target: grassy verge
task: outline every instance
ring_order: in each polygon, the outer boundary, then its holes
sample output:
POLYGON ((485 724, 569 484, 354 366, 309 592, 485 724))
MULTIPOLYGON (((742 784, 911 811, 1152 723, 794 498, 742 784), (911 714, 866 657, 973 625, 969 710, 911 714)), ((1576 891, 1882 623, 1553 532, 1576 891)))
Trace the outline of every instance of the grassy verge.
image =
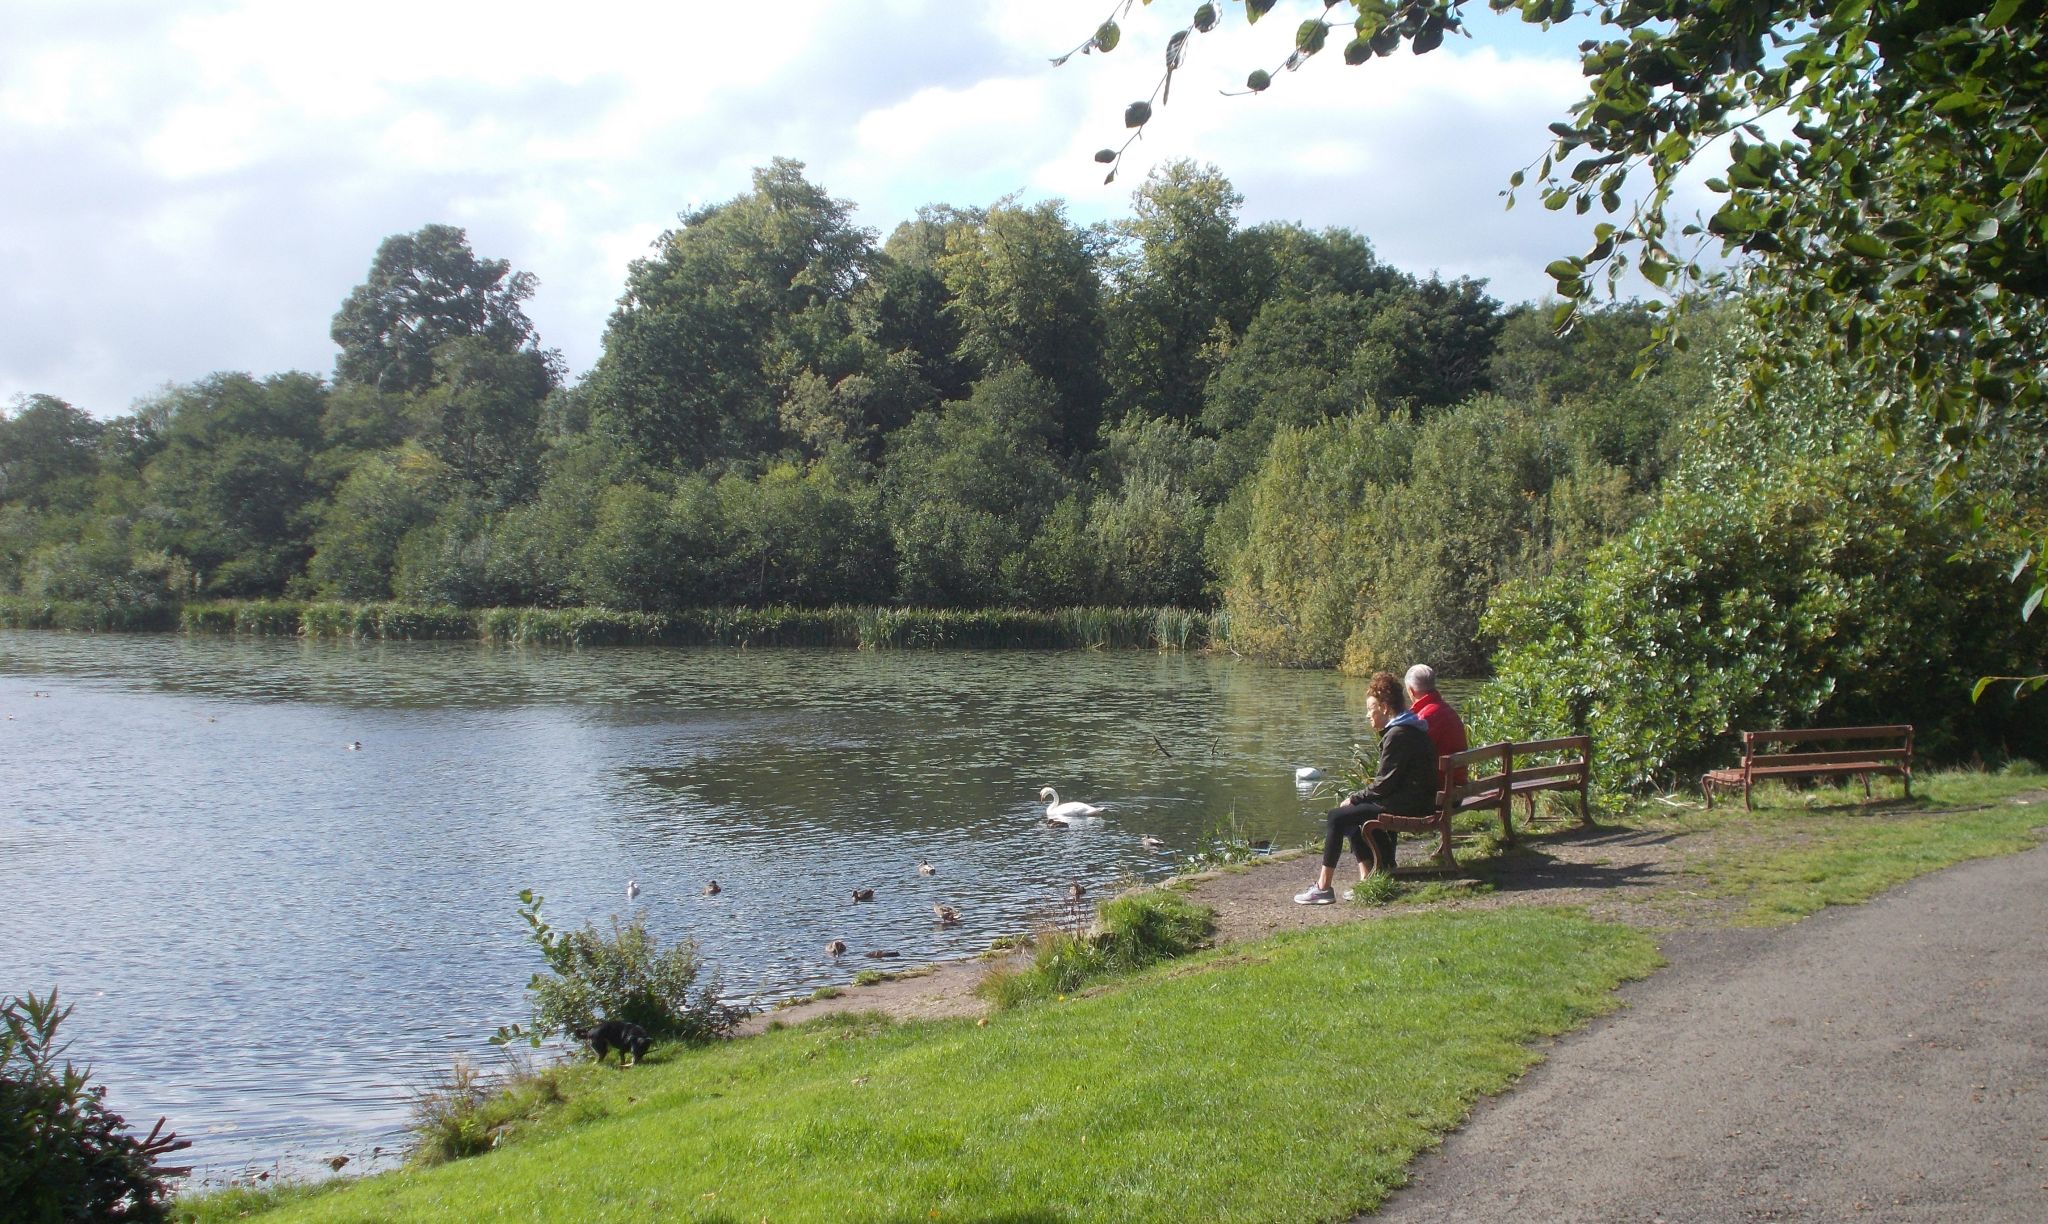
MULTIPOLYGON (((1340 1217, 1375 1205, 1402 1180, 1408 1160, 1466 1113, 1476 1097, 1505 1088, 1536 1059, 1528 1043, 1611 1007, 1611 988, 1657 964, 1647 937, 1562 911, 1531 909, 1488 913, 1418 914, 1293 934, 1160 965, 1116 987, 1000 1013, 985 1026, 956 1022, 895 1027, 870 1020, 830 1020, 694 1052, 662 1051, 632 1072, 585 1068, 561 1086, 567 1103, 488 1155, 433 1168, 411 1169, 276 1202, 265 1221, 682 1220, 1257 1220, 1340 1217)), ((229 1220, 264 1204, 243 1195, 187 1205, 188 1219, 229 1220)))
POLYGON ((1867 803, 1859 786, 1791 790, 1781 787, 1760 788, 1754 795, 1757 811, 1746 814, 1738 801, 1669 820, 1688 832, 1712 832, 1717 848, 1689 865, 1706 880, 1708 895, 1746 898, 1738 921, 1759 926, 1790 922, 1828 906, 1860 903, 1917 876, 1967 860, 2017 852, 2041 841, 2037 830, 2048 826, 2048 802, 2013 802, 2048 785, 2048 778, 2028 766, 1994 773, 1949 770, 1916 780, 1914 799, 1895 797, 1867 803))

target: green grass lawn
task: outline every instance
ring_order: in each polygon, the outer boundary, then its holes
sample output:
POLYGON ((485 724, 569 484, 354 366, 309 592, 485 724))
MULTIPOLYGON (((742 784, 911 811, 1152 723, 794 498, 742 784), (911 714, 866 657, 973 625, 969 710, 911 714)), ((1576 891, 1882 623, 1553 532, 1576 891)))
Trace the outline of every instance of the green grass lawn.
POLYGON ((1659 963, 1648 937, 1566 911, 1405 914, 1205 952, 1069 998, 1000 1013, 984 1026, 963 1022, 894 1026, 872 1020, 825 1021, 699 1050, 659 1052, 636 1070, 580 1069, 563 1080, 566 1101, 488 1156, 274 1198, 234 1194, 186 1205, 200 1220, 234 1219, 253 1209, 266 1221, 1033 1220, 1272 1220, 1337 1218, 1374 1206, 1401 1181, 1411 1157, 1460 1120, 1479 1096, 1505 1088, 1536 1059, 1530 1043, 1611 1007, 1613 987, 1659 963))
POLYGON ((1865 802, 1860 785, 1794 790, 1776 786, 1757 788, 1755 813, 1745 813, 1739 800, 1680 818, 1681 828, 1715 831, 1726 848, 1691 865, 1708 880, 1711 893, 1747 899, 1741 921, 1753 924, 1788 923, 1830 905, 1857 904, 1909 879, 1966 860, 2016 852, 2042 840, 2034 831, 2048 825, 2048 802, 2019 804, 2013 799, 2048 785, 2048 779, 2030 769, 1994 773, 1951 770, 1916 780, 1914 799, 1902 799, 1896 782, 1881 780, 1880 800, 1865 802))

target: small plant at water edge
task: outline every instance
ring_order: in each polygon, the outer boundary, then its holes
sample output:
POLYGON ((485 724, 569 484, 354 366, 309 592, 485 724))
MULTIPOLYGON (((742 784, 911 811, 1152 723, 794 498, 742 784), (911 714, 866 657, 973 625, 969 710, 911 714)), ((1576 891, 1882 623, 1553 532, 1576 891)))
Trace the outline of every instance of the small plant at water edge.
POLYGON ((158 1158, 191 1145, 166 1131, 161 1118, 145 1138, 126 1132, 123 1118, 105 1108, 105 1086, 89 1085, 90 1073, 66 1061, 58 1065, 65 1048, 56 1041, 57 1027, 72 1009, 59 1006, 55 989, 45 1000, 33 994, 0 1002, 0 1204, 7 1204, 9 1219, 65 1221, 158 1221, 166 1218, 169 1190, 165 1179, 189 1173, 189 1169, 159 1167, 158 1158))
POLYGON ((1215 928, 1215 912, 1169 890, 1143 890, 1118 897, 1102 906, 1095 929, 1089 933, 1054 932, 1039 939, 1032 966, 1021 970, 996 969, 989 974, 978 989, 1000 1007, 1073 993, 1087 984, 1135 971, 1157 962, 1184 956, 1206 945, 1215 928))
POLYGON ((467 1057, 457 1056, 447 1075, 427 1087, 413 1090, 412 1129, 418 1143, 410 1158, 418 1165, 432 1165, 479 1154, 493 1148, 518 1122, 540 1116, 545 1110, 566 1100, 561 1083, 566 1066, 558 1065, 535 1071, 529 1061, 518 1064, 510 1075, 493 1084, 467 1057))
POLYGON ((532 976, 528 985, 532 1006, 531 1025, 502 1027, 492 1041, 498 1044, 524 1038, 536 1046, 545 1036, 585 1029, 606 1019, 636 1023, 656 1039, 702 1042, 725 1036, 751 1012, 748 1008, 722 1001, 717 973, 705 971, 697 942, 686 938, 663 949, 647 931, 639 916, 623 923, 614 915, 608 933, 590 922, 578 931, 558 932, 541 918, 542 897, 531 890, 520 892, 520 913, 549 970, 532 976))

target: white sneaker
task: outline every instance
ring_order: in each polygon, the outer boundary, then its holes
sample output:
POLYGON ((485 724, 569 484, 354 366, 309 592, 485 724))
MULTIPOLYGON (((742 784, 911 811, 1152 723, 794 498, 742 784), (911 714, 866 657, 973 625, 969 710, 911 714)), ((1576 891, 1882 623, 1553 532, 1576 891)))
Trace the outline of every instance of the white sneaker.
POLYGON ((1325 905, 1334 903, 1334 888, 1312 887, 1294 896, 1294 903, 1301 905, 1325 905))

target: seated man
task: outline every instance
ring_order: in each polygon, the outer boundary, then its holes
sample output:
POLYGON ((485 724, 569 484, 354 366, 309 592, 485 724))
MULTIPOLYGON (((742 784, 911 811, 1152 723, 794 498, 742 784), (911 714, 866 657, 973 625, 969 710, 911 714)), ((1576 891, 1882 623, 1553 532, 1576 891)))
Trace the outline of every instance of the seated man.
MULTIPOLYGON (((1438 693, 1436 672, 1428 664, 1416 664, 1406 672, 1404 684, 1412 712, 1424 722, 1438 758, 1467 750, 1470 746, 1465 728, 1459 715, 1438 693)), ((1463 769, 1456 778, 1439 777, 1439 789, 1465 781, 1463 769)))
MULTIPOLYGON (((1369 681, 1366 706, 1369 720, 1381 736, 1378 773, 1369 787, 1349 795, 1345 803, 1327 813, 1322 866, 1315 886, 1293 897, 1297 904, 1328 904, 1334 901, 1333 874, 1347 837, 1358 861, 1361 880, 1370 875, 1371 865, 1361 824, 1385 811, 1403 815, 1427 815, 1434 810, 1438 786, 1435 754, 1424 722, 1408 711, 1405 692, 1391 673, 1378 672, 1369 681)), ((1393 866, 1393 834, 1380 833, 1380 859, 1389 869, 1393 866)))

